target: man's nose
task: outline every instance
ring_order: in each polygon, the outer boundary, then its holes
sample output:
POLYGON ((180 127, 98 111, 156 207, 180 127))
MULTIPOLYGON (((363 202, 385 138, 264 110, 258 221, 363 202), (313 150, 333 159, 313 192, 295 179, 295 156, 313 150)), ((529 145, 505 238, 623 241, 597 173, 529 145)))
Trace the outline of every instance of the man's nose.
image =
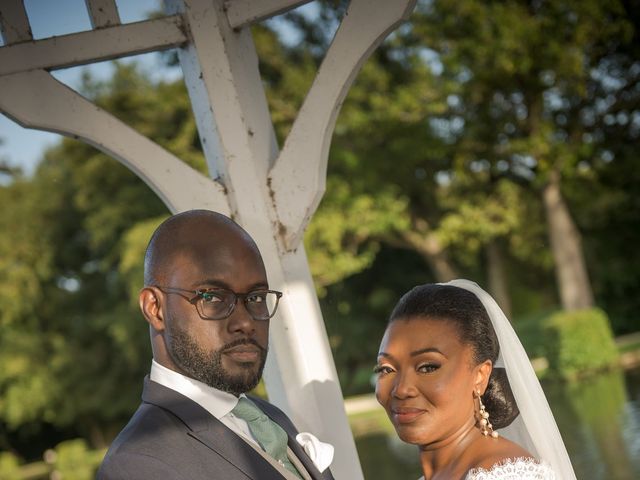
POLYGON ((256 325, 255 324, 256 320, 251 316, 245 304, 241 299, 237 299, 233 310, 231 314, 228 318, 228 328, 231 333, 242 333, 250 336, 254 334, 256 325))

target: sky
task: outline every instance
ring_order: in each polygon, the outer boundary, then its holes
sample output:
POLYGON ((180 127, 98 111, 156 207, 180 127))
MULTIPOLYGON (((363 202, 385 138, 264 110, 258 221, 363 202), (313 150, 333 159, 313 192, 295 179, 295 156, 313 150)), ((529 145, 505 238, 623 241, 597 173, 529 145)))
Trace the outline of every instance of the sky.
MULTIPOLYGON (((34 38, 39 39, 87 30, 91 28, 84 0, 24 0, 34 38)), ((60 140, 61 135, 30 129, 25 129, 0 112, 0 159, 5 160, 10 164, 20 166, 27 174, 31 173, 46 148, 60 140)), ((57 79, 73 88, 80 86, 81 73, 88 70, 95 79, 108 79, 114 71, 111 62, 102 62, 86 66, 63 69, 52 72, 57 79)), ((121 20, 124 24, 147 18, 148 13, 161 8, 161 0, 116 0, 121 20)), ((145 69, 152 69, 162 75, 163 71, 156 52, 155 53, 131 57, 129 61, 137 60, 145 69)), ((172 74, 166 70, 167 75, 172 74)))

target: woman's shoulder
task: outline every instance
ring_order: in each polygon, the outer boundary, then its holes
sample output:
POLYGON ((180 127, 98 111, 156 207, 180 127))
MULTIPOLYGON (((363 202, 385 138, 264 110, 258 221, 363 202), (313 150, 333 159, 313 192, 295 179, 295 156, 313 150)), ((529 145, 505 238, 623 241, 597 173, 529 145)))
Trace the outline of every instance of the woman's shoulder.
POLYGON ((471 469, 464 480, 517 480, 521 479, 526 480, 555 480, 556 476, 550 466, 546 463, 528 456, 526 457, 520 457, 504 459, 494 464, 489 468, 484 468, 480 467, 471 469))
POLYGON ((470 466, 480 468, 488 469, 504 460, 509 459, 534 458, 529 452, 518 444, 502 437, 496 439, 482 438, 478 441, 474 442, 467 452, 468 457, 470 461, 470 466))
MULTIPOLYGON (((521 479, 550 480, 555 478, 549 465, 536 459, 526 450, 519 445, 504 438, 490 440, 490 445, 482 441, 482 449, 474 448, 475 454, 471 464, 472 466, 464 480, 486 480, 491 479, 502 480, 521 479)), ((473 446, 478 448, 480 443, 473 446)))

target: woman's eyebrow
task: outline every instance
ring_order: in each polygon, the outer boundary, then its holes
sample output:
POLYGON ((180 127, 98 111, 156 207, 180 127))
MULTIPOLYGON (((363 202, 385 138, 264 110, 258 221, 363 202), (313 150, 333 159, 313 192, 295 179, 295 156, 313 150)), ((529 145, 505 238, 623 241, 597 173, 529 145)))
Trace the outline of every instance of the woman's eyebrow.
MULTIPOLYGON (((446 356, 438 349, 434 347, 427 347, 414 351, 410 352, 410 356, 414 357, 424 353, 437 353, 443 356, 446 356)), ((382 351, 378 353, 378 357, 383 357, 391 359, 394 359, 393 355, 390 354, 382 351)))
POLYGON ((410 354, 411 357, 417 356, 424 353, 431 353, 431 352, 440 354, 441 355, 445 356, 440 350, 434 347, 428 347, 426 348, 421 349, 414 351, 413 350, 410 354))

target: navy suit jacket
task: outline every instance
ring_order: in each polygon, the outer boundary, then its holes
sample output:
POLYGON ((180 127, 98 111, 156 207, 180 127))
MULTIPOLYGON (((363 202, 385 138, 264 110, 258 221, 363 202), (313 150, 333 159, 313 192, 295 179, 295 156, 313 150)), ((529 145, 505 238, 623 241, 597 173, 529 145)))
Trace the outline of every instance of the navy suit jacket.
MULTIPOLYGON (((98 472, 97 480, 213 480, 217 479, 242 480, 282 480, 283 476, 245 441, 197 403, 175 391, 152 381, 147 376, 144 383, 142 403, 129 422, 112 443, 98 472)), ((287 416, 276 407, 260 399, 253 399, 260 408, 286 431, 289 437, 288 445, 304 465, 314 480, 334 480, 329 470, 321 474, 294 438, 298 432, 287 416)))

